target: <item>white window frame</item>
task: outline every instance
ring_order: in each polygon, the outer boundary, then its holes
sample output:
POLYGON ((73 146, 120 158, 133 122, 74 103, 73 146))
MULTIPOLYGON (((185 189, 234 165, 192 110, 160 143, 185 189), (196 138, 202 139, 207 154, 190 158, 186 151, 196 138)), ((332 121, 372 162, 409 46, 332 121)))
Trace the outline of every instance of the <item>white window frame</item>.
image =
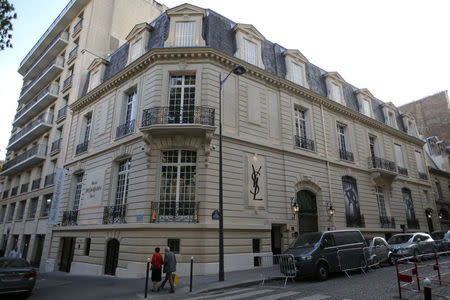
POLYGON ((375 194, 377 199, 379 214, 380 217, 389 217, 391 216, 390 211, 388 195, 386 191, 380 186, 375 186, 375 194))
POLYGON ((92 122, 92 113, 88 113, 83 116, 83 123, 81 135, 81 143, 88 142, 89 142, 91 132, 92 122))
POLYGON ((350 145, 348 139, 348 126, 345 124, 339 122, 337 123, 336 124, 336 129, 338 141, 338 146, 339 150, 351 151, 350 145), (340 128, 344 129, 343 130, 343 132, 340 132, 340 128), (343 148, 341 147, 344 146, 343 148))
POLYGON ((293 73, 292 80, 293 82, 301 86, 304 86, 304 67, 299 65, 295 63, 293 63, 292 66, 292 75, 293 73))
POLYGON ((302 138, 309 139, 309 129, 308 114, 308 110, 302 107, 295 105, 294 108, 295 127, 295 131, 296 135, 302 138))
POLYGON ((394 143, 394 154, 396 162, 398 166, 404 168, 406 167, 405 164, 403 153, 402 146, 399 144, 394 143))
POLYGON ((72 210, 77 211, 75 210, 79 210, 80 205, 81 193, 82 190, 84 173, 80 173, 75 175, 74 186, 74 197, 72 205, 72 210))
POLYGON ((130 58, 130 62, 134 61, 142 55, 142 38, 141 38, 136 41, 137 42, 132 43, 131 47, 130 48, 131 53, 130 58))
POLYGON ((255 43, 244 38, 244 60, 249 63, 257 66, 258 64, 258 48, 257 50, 258 45, 255 43))
POLYGON ((117 175, 116 187, 116 191, 114 197, 115 201, 114 205, 122 205, 127 204, 128 197, 129 179, 129 175, 131 167, 131 158, 127 158, 118 162, 117 175))
POLYGON ((425 169, 423 163, 422 156, 421 152, 417 151, 415 151, 415 155, 417 167, 418 172, 421 173, 425 173, 425 169))
POLYGON ((364 100, 363 98, 362 103, 363 114, 369 117, 372 117, 371 113, 370 102, 369 100, 365 99, 364 100))
POLYGON ((332 99, 336 102, 342 104, 343 104, 342 93, 341 88, 342 87, 334 82, 332 82, 331 85, 331 91, 332 99))
POLYGON ((127 93, 126 101, 125 118, 125 123, 128 123, 134 120, 135 120, 136 111, 137 97, 137 92, 138 91, 134 90, 129 93, 127 93))
POLYGON ((176 22, 175 25, 175 46, 178 47, 191 47, 195 45, 195 41, 196 35, 195 37, 196 29, 196 22, 176 22))
POLYGON ((97 71, 93 73, 91 81, 91 88, 90 88, 91 90, 98 86, 100 83, 100 72, 98 69, 97 71))

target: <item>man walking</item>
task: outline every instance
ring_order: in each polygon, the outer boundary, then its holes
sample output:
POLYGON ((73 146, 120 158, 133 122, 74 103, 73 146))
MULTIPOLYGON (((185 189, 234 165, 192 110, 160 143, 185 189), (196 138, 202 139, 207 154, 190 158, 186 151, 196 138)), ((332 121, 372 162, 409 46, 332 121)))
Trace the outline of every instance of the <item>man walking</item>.
POLYGON ((20 249, 19 251, 17 246, 9 253, 9 257, 12 258, 21 258, 22 254, 21 255, 20 249))
POLYGON ((159 291, 164 288, 165 285, 168 279, 171 287, 170 293, 174 293, 173 273, 176 271, 176 259, 175 255, 172 251, 171 252, 169 247, 165 247, 165 254, 163 264, 164 266, 163 271, 166 275, 164 280, 158 288, 158 292, 159 291))

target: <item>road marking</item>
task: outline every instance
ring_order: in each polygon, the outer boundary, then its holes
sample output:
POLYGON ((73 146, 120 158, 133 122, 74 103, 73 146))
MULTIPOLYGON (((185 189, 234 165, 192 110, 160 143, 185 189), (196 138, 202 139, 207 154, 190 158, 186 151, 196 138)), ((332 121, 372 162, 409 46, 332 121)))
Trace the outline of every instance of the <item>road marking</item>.
POLYGON ((319 294, 315 294, 315 295, 299 298, 298 300, 320 300, 324 299, 331 298, 331 296, 319 294))
POLYGON ((220 296, 233 294, 237 293, 241 293, 245 291, 255 290, 253 289, 255 288, 243 288, 243 289, 228 291, 228 292, 212 294, 201 296, 196 297, 192 298, 187 298, 190 300, 210 299, 212 298, 210 297, 216 297, 220 296))
POLYGON ((299 292, 289 291, 291 292, 286 292, 284 293, 271 295, 263 297, 258 298, 258 300, 270 300, 281 299, 283 298, 292 296, 301 293, 299 292))
POLYGON ((241 299, 243 298, 255 296, 260 294, 272 292, 274 290, 268 290, 262 289, 264 290, 258 290, 250 292, 244 293, 240 293, 237 295, 223 297, 219 298, 215 298, 215 299, 222 300, 228 300, 241 299))

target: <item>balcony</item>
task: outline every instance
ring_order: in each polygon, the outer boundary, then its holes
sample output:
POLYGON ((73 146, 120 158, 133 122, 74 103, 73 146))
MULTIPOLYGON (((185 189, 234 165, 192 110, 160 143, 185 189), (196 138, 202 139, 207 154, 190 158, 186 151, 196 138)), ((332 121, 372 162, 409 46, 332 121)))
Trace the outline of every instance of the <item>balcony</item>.
POLYGON ((354 156, 352 152, 348 151, 345 149, 339 149, 339 158, 342 160, 350 161, 353 162, 354 160, 354 156))
POLYGON ((392 217, 384 216, 380 216, 380 222, 381 228, 394 228, 395 230, 395 219, 392 217))
POLYGON ((161 201, 159 202, 151 202, 151 216, 150 223, 169 222, 199 223, 199 202, 191 201, 161 201))
POLYGON ((13 197, 17 195, 18 191, 18 186, 16 186, 11 189, 11 193, 10 197, 13 197))
POLYGON ((428 180, 428 177, 427 173, 419 172, 418 171, 419 178, 423 180, 428 180))
POLYGON ((33 191, 39 189, 40 187, 41 178, 37 178, 39 179, 36 179, 32 181, 32 185, 31 190, 33 191))
POLYGON ((69 89, 72 85, 73 74, 70 75, 70 76, 65 79, 63 83, 62 92, 64 92, 69 89))
POLYGON ((72 60, 77 56, 78 52, 78 45, 75 45, 75 46, 69 53, 67 62, 70 63, 71 63, 72 60))
POLYGON ((403 176, 407 177, 408 175, 408 169, 403 167, 397 166, 398 173, 403 176))
POLYGON ((301 148, 313 151, 315 150, 314 143, 314 141, 297 135, 294 136, 295 146, 301 148))
POLYGON ((27 193, 28 191, 29 184, 28 182, 21 185, 21 191, 20 189, 21 194, 23 193, 27 193))
POLYGON ((41 53, 33 62, 31 66, 26 70, 25 69, 24 81, 29 80, 27 79, 33 78, 46 66, 50 63, 50 61, 66 47, 68 43, 68 36, 69 36, 68 32, 62 31, 55 37, 41 53))
POLYGON ((407 220, 408 229, 420 229, 419 221, 415 219, 413 220, 407 220))
POLYGON ((56 121, 58 122, 62 120, 62 119, 66 117, 67 111, 67 107, 68 107, 66 104, 65 106, 58 110, 57 116, 57 120, 56 121))
POLYGON ((134 128, 135 120, 131 120, 127 122, 118 126, 116 130, 116 138, 119 138, 132 133, 134 132, 134 128))
POLYGON ((76 148, 76 153, 74 154, 78 155, 82 153, 87 152, 89 143, 89 141, 85 141, 85 142, 78 144, 76 148))
POLYGON ((59 86, 57 82, 53 82, 42 91, 18 112, 16 113, 15 118, 13 124, 16 128, 22 126, 36 115, 36 113, 41 111, 48 106, 57 99, 59 90, 59 86))
POLYGON ((0 175, 12 175, 29 168, 44 161, 46 156, 46 145, 34 145, 33 147, 21 154, 17 156, 9 161, 4 163, 2 171, 0 175))
POLYGON ((360 218, 351 218, 351 216, 347 215, 346 216, 346 226, 349 227, 364 228, 365 226, 365 219, 363 214, 360 214, 360 218))
POLYGON ((103 220, 103 224, 111 224, 122 223, 126 223, 126 204, 121 204, 123 205, 104 206, 103 220))
POLYGON ((72 37, 74 36, 82 29, 83 19, 80 19, 75 25, 73 28, 72 37))
POLYGON ((24 128, 11 136, 7 149, 10 150, 17 150, 30 143, 38 137, 52 128, 53 114, 45 113, 42 114, 36 119, 31 122, 24 128))
POLYGON ((39 74, 32 80, 23 87, 19 99, 19 103, 26 103, 30 101, 33 97, 37 93, 46 87, 53 80, 54 80, 56 76, 62 72, 64 64, 64 58, 60 56, 55 59, 39 74))
POLYGON ((376 183, 382 185, 386 184, 390 185, 397 176, 396 170, 397 170, 395 162, 374 156, 370 156, 368 159, 368 168, 372 178, 376 183))
POLYGON ((9 189, 4 191, 3 192, 2 199, 7 199, 9 195, 9 189))
POLYGON ((71 211, 64 211, 63 214, 62 222, 62 226, 74 226, 78 225, 77 222, 79 210, 73 210, 71 211))
POLYGON ((195 135, 204 134, 208 131, 213 132, 215 129, 214 125, 215 113, 215 109, 207 106, 192 106, 181 109, 182 108, 162 107, 154 107, 143 111, 141 127, 141 131, 154 135, 182 134, 185 135, 195 135))
POLYGON ((46 175, 45 179, 44 180, 44 187, 46 187, 50 186, 54 184, 55 174, 56 173, 54 173, 46 175))
POLYGON ((60 151, 60 147, 62 139, 63 138, 60 138, 58 139, 51 144, 51 148, 50 155, 55 154, 60 151))

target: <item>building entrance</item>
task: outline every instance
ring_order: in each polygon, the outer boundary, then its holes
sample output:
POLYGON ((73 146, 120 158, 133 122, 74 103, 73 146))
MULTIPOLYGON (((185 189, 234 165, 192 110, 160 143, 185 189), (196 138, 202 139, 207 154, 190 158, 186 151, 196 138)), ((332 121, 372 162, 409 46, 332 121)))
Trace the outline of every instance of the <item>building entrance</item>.
POLYGON ((282 250, 282 227, 283 226, 274 224, 272 225, 271 234, 271 238, 272 252, 274 255, 277 254, 281 254, 282 250))
POLYGON ((107 249, 105 265, 105 274, 110 275, 115 275, 116 270, 118 262, 119 252, 120 242, 116 239, 112 239, 108 241, 107 245, 107 249))
POLYGON ((307 232, 318 232, 318 221, 317 206, 316 197, 314 193, 308 190, 302 190, 297 192, 297 202, 299 207, 298 214, 298 230, 299 234, 307 232))
POLYGON ((62 238, 62 245, 61 258, 60 263, 59 270, 65 272, 70 272, 70 269, 73 258, 75 246, 75 238, 69 237, 64 237, 66 238, 62 238))

